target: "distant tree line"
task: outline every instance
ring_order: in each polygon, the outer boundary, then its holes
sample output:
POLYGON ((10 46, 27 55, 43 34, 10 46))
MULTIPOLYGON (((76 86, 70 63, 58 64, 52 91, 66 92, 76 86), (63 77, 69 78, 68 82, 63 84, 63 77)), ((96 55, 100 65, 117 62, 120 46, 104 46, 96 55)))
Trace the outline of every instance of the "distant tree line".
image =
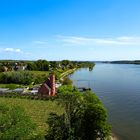
MULTIPOLYGON (((61 73, 62 73, 67 70, 77 68, 89 68, 91 71, 95 64, 92 62, 73 61, 66 60, 58 61, 36 60, 38 61, 10 61, 6 60, 8 61, 0 61, 0 83, 3 84, 10 84, 12 83, 17 84, 21 84, 28 85, 33 82, 36 84, 41 83, 45 80, 46 80, 48 75, 46 74, 53 72, 56 76, 56 80, 59 80, 61 73), (36 74, 35 70, 36 71, 44 71, 47 73, 45 74, 36 74), (24 68, 24 70, 20 69, 23 68, 24 68), (18 70, 19 69, 21 70, 18 70)), ((63 84, 67 85, 68 83, 72 83, 71 79, 65 78, 63 84)))
POLYGON ((87 62, 73 61, 66 60, 58 61, 50 61, 42 60, 38 60, 38 61, 27 63, 27 70, 33 70, 46 71, 60 69, 60 68, 64 70, 66 69, 70 69, 77 68, 87 67, 91 69, 93 68, 95 64, 92 62, 85 61, 87 62))
POLYGON ((0 72, 9 71, 25 70, 40 71, 49 71, 59 69, 65 70, 66 69, 71 69, 75 68, 88 67, 90 69, 92 69, 95 64, 93 62, 83 61, 71 61, 69 60, 55 61, 40 60, 34 61, 18 61, 14 60, 16 61, 8 60, 1 60, 0 63, 0 72), (24 66, 24 70, 23 68, 24 66))
POLYGON ((119 61, 106 61, 103 63, 107 63, 120 64, 140 64, 140 60, 128 61, 130 60, 121 60, 119 61))

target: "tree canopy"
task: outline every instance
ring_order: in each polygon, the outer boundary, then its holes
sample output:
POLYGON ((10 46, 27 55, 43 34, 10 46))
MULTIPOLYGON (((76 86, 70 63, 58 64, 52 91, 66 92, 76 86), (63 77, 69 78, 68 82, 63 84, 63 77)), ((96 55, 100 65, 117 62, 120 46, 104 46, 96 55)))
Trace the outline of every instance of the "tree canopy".
POLYGON ((105 109, 100 101, 96 95, 90 91, 87 91, 83 93, 80 93, 77 89, 72 87, 73 86, 61 86, 58 91, 58 95, 57 99, 59 104, 60 105, 64 108, 64 112, 62 115, 58 115, 54 113, 51 113, 49 118, 48 119, 49 129, 47 134, 46 137, 47 140, 97 140, 95 139, 99 138, 102 140, 109 138, 110 134, 110 126, 107 122, 107 114, 105 109))

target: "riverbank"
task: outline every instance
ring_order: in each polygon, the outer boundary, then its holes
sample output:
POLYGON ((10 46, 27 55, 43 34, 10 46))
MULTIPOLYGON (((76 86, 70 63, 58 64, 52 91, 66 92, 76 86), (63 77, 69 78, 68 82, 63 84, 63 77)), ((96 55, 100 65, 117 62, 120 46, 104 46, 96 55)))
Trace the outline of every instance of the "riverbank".
POLYGON ((73 68, 75 69, 70 69, 64 72, 60 75, 60 81, 63 81, 64 77, 65 77, 77 70, 77 68, 73 68))

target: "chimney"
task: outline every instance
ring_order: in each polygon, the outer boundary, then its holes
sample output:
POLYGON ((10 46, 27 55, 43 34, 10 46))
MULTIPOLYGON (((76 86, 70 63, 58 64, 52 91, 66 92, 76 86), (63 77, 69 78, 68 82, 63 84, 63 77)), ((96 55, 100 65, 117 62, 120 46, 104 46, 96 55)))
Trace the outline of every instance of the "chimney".
POLYGON ((51 91, 50 95, 53 96, 55 95, 55 76, 56 75, 52 74, 50 76, 50 85, 51 91))

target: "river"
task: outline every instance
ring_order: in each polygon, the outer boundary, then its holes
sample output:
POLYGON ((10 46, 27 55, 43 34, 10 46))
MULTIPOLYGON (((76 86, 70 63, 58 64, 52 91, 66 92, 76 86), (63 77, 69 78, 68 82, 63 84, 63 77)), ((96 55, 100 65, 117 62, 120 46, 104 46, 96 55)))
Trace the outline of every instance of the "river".
POLYGON ((73 73, 70 77, 73 81, 74 85, 78 86, 79 87, 90 87, 96 94, 101 100, 106 108, 107 108, 108 116, 108 121, 111 123, 113 132, 115 134, 118 136, 119 140, 139 140, 140 138, 140 65, 126 64, 109 64, 97 63, 94 68, 93 71, 89 71, 89 70, 84 68, 80 69, 73 73))

